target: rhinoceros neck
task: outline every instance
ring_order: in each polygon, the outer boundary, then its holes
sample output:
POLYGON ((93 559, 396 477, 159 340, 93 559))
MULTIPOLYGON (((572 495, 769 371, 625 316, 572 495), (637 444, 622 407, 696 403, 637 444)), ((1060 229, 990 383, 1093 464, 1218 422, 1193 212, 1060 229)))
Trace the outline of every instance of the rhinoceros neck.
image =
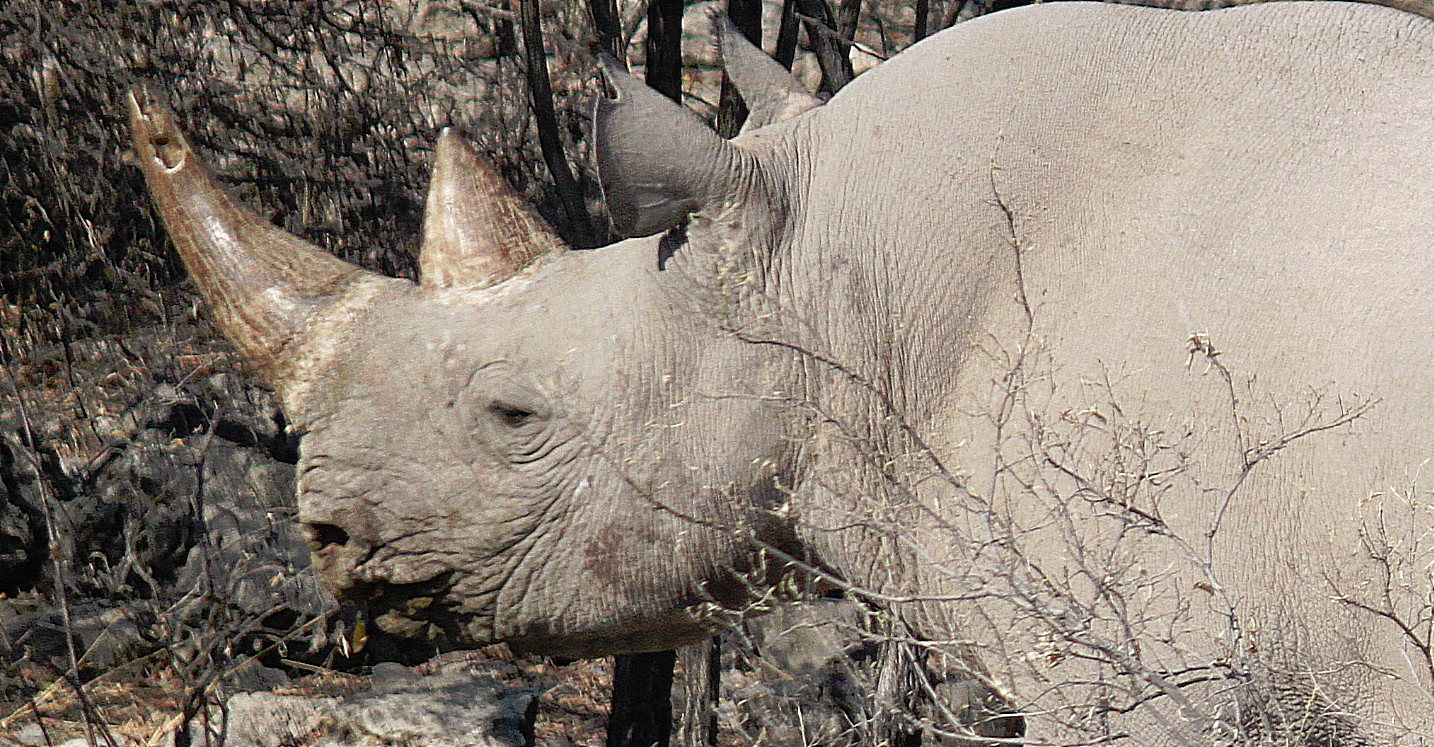
MULTIPOLYGON (((1415 136, 1424 126, 1427 101, 1405 93, 1427 78, 1427 45, 1393 42, 1397 31, 1424 28, 1380 9, 1319 3, 1292 3, 1211 15, 1164 14, 1123 7, 1033 9, 1019 42, 1053 50, 1016 47, 995 18, 964 33, 931 40, 860 78, 812 117, 805 209, 784 260, 786 301, 822 374, 818 410, 831 420, 810 447, 816 474, 802 483, 804 506, 836 508, 806 519, 831 552, 864 545, 878 527, 838 530, 865 497, 882 497, 877 517, 893 526, 930 526, 930 516, 899 513, 908 485, 930 506, 961 499, 951 483, 920 473, 927 444, 948 468, 982 469, 969 484, 994 496, 1003 465, 991 452, 1020 376, 1097 376, 1110 360, 1150 378, 1139 396, 1181 403, 1189 365, 1181 344, 1219 325, 1224 343, 1286 377, 1276 383, 1261 369, 1261 387, 1319 387, 1334 379, 1369 387, 1369 362, 1396 357, 1349 352, 1325 338, 1375 344, 1352 333, 1343 309, 1391 320, 1405 312, 1373 312, 1374 304, 1416 295, 1387 288, 1361 296, 1331 279, 1383 276, 1380 267, 1416 267, 1422 259, 1404 254, 1397 237, 1426 232, 1418 210, 1367 217, 1388 188, 1404 196, 1423 194, 1415 136), (1300 39, 1277 55, 1222 39, 1300 39), (930 158, 912 158, 912 143, 929 144, 930 158), (1353 260, 1370 263, 1366 276, 1349 270, 1353 260), (1331 80, 1360 81, 1345 89, 1331 80)), ((881 588, 900 588, 899 568, 877 568, 866 575, 898 578, 881 588)), ((1070 384, 1068 403, 1091 402, 1082 384, 1070 384)), ((847 567, 876 567, 879 559, 852 557, 847 567)), ((1395 392, 1419 382, 1411 365, 1395 392)))

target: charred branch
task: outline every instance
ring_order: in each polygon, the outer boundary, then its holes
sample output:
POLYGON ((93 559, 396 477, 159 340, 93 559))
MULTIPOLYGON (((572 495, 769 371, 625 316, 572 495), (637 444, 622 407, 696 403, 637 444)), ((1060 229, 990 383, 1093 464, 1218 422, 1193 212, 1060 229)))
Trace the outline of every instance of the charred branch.
POLYGON ((520 4, 520 21, 532 113, 538 129, 543 159, 556 186, 568 223, 572 228, 571 244, 589 246, 600 243, 594 233, 581 188, 572 174, 564 151, 553 101, 553 93, 546 62, 547 56, 542 27, 539 0, 523 0, 520 4))

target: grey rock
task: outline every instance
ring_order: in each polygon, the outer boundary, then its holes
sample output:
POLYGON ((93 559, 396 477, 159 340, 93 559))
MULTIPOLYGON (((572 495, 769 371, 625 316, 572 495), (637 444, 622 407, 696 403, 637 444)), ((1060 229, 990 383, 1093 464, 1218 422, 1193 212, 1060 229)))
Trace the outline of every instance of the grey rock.
MULTIPOLYGON (((526 747, 530 742, 535 697, 532 690, 507 688, 491 675, 456 669, 424 676, 397 665, 384 665, 375 673, 373 690, 344 697, 311 696, 261 692, 233 694, 225 703, 226 721, 221 725, 210 725, 212 740, 222 726, 227 747, 282 747, 286 745, 310 745, 314 747, 526 747)), ((205 724, 191 725, 191 744, 203 744, 205 724)))
POLYGON ((431 747, 519 747, 529 742, 525 735, 529 706, 535 701, 531 690, 505 690, 492 676, 453 672, 421 678, 386 677, 382 688, 344 701, 332 709, 336 718, 357 740, 332 742, 332 747, 375 747, 391 745, 407 745, 431 747))
POLYGON ((234 668, 226 679, 228 686, 239 691, 249 692, 269 690, 290 684, 290 678, 284 671, 263 665, 259 661, 251 659, 234 668))
MULTIPOLYGON (((264 692, 234 694, 226 703, 227 717, 224 744, 234 747, 283 747, 287 745, 308 744, 311 737, 333 723, 328 710, 338 702, 337 698, 277 694, 264 692)), ((195 725, 191 727, 192 736, 191 744, 204 744, 203 726, 195 725)))
MULTIPOLYGON (((82 604, 71 613, 70 629, 79 637, 81 644, 82 666, 96 670, 104 671, 129 661, 145 652, 146 644, 133 618, 125 609, 98 605, 82 604)), ((64 627, 57 625, 57 631, 62 631, 64 627)))
MULTIPOLYGON (((130 409, 107 416, 109 444, 90 459, 64 465, 50 442, 33 443, 0 412, 0 591, 9 598, 0 599, 0 663, 9 664, 26 655, 41 663, 67 658, 66 627, 51 597, 56 586, 41 509, 46 504, 55 518, 56 549, 69 566, 64 582, 71 609, 69 626, 86 671, 105 671, 154 649, 163 638, 178 650, 204 626, 221 625, 248 632, 232 641, 234 653, 245 654, 330 612, 336 605, 310 572, 308 549, 294 522, 294 447, 271 394, 230 375, 217 374, 176 385, 159 383, 130 409), (49 603, 21 603, 20 594, 40 589, 49 603)), ((288 644, 296 656, 325 647, 330 639, 325 625, 310 625, 288 644)), ((0 676, 0 694, 21 686, 0 676)))
POLYGON ((0 433, 0 592, 13 594, 24 586, 24 580, 35 576, 45 557, 46 541, 41 500, 35 467, 27 457, 29 452, 20 445, 18 434, 0 433))
POLYGON ((43 731, 37 723, 29 723, 18 727, 5 738, 25 747, 45 745, 47 740, 43 731))

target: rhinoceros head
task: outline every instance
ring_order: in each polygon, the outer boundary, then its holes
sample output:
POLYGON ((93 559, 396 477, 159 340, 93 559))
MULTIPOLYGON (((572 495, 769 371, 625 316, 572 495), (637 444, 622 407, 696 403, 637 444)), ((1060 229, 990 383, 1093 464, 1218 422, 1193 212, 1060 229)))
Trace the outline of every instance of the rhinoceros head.
MULTIPOLYGON (((701 309, 713 294, 694 289, 693 274, 668 271, 658 237, 632 239, 597 251, 570 251, 454 130, 445 131, 438 142, 425 222, 420 283, 383 277, 342 261, 269 224, 220 191, 164 107, 142 90, 128 98, 136 151, 164 221, 221 330, 275 388, 301 437, 299 507, 320 575, 340 596, 368 600, 383 627, 403 634, 441 636, 457 646, 511 639, 524 647, 575 656, 664 648, 701 637, 708 627, 688 612, 706 601, 739 602, 758 559, 754 540, 782 534, 765 508, 778 503, 789 447, 780 410, 766 404, 782 363, 731 332, 732 316, 701 309)), ((636 83, 622 79, 598 118, 615 154, 640 144, 624 117, 644 128, 663 120, 704 155, 686 176, 672 159, 608 159, 603 182, 621 230, 650 233, 706 206, 725 215, 711 230, 740 226, 742 206, 765 193, 750 156, 636 83)), ((732 246, 730 233, 713 245, 732 246)))

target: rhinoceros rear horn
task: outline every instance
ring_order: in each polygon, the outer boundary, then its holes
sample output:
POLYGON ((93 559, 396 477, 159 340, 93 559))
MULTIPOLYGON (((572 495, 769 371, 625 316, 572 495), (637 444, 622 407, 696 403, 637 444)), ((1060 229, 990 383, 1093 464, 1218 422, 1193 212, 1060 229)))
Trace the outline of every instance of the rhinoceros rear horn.
POLYGON ((739 201, 756 185, 757 169, 754 156, 717 135, 696 115, 626 73, 614 59, 603 57, 604 78, 615 96, 599 98, 595 116, 596 157, 599 177, 615 233, 626 237, 648 235, 674 226, 693 212, 719 210, 723 205, 739 201))
POLYGON ((726 14, 714 14, 724 67, 732 82, 736 86, 749 110, 749 114, 742 131, 747 131, 790 119, 821 104, 820 100, 807 91, 797 79, 774 59, 752 44, 732 22, 726 14))
POLYGON ((449 127, 442 134, 435 149, 433 172, 426 205, 423 245, 419 260, 423 288, 480 289, 494 285, 514 275, 541 254, 564 250, 565 244, 515 190, 477 154, 462 135, 449 127))
POLYGON ((361 286, 373 282, 395 282, 341 260, 276 227, 223 192, 175 122, 172 112, 149 91, 140 87, 126 96, 135 152, 168 233, 209 306, 221 331, 259 370, 269 384, 282 392, 293 381, 314 321, 361 286))

